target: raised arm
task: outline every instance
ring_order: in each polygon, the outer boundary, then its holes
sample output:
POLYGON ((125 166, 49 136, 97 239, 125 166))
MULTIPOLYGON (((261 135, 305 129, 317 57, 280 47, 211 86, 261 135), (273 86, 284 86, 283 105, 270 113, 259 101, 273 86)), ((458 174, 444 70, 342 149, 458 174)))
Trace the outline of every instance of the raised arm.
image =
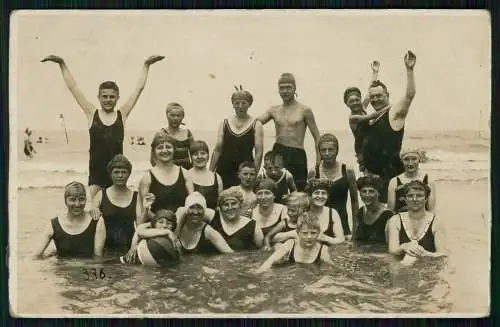
POLYGON ((63 58, 54 55, 50 55, 41 60, 41 62, 53 62, 59 64, 64 81, 66 85, 72 94, 76 101, 87 117, 90 122, 92 115, 96 109, 94 105, 87 100, 82 92, 78 87, 63 58))
POLYGON ((306 124, 309 129, 310 130, 313 137, 315 143, 316 161, 315 165, 319 164, 319 163, 321 159, 318 147, 318 142, 320 135, 319 130, 316 123, 314 115, 311 109, 307 107, 304 111, 304 116, 306 124))
POLYGON ((140 214, 137 217, 137 225, 144 223, 149 220, 150 208, 151 205, 154 201, 154 195, 149 192, 151 181, 151 177, 149 173, 144 175, 142 179, 140 180, 138 188, 138 207, 136 211, 140 214))
POLYGON ((103 256, 104 247, 106 238, 106 229, 103 218, 100 218, 98 222, 97 223, 94 241, 94 258, 99 258, 103 256))
POLYGON ((387 112, 388 108, 382 110, 373 112, 369 114, 363 115, 353 115, 355 114, 350 115, 349 119, 349 123, 352 124, 357 124, 364 121, 369 121, 373 119, 377 119, 379 117, 383 114, 387 112))
POLYGON ((434 181, 430 181, 430 179, 428 176, 429 180, 428 186, 430 187, 431 191, 428 201, 428 211, 435 213, 436 213, 437 194, 436 193, 436 186, 434 181))
POLYGON ((224 253, 233 253, 234 251, 227 243, 223 237, 215 230, 210 226, 208 224, 204 232, 205 233, 205 237, 216 247, 219 252, 224 253))
POLYGON ((213 172, 216 170, 218 161, 220 157, 223 145, 224 131, 223 133, 224 122, 222 122, 219 127, 217 134, 217 138, 214 150, 212 154, 209 170, 213 172))
POLYGON ((261 166, 263 155, 263 128, 262 124, 258 119, 255 123, 255 138, 254 136, 255 142, 254 150, 255 152, 255 159, 254 163, 257 170, 258 171, 259 171, 261 166))
POLYGON ((182 170, 183 175, 185 178, 185 186, 188 193, 189 194, 193 193, 194 191, 194 187, 192 175, 185 169, 182 167, 179 168, 182 170))
POLYGON ((149 71, 150 66, 155 63, 164 59, 166 57, 162 56, 153 55, 146 59, 144 63, 138 83, 135 89, 124 104, 119 109, 122 113, 124 120, 127 119, 130 113, 134 107, 138 100, 145 86, 147 79, 149 71))
POLYGON ((53 237, 53 229, 51 224, 49 221, 49 223, 45 228, 42 234, 42 238, 41 243, 38 249, 35 253, 33 257, 35 259, 43 259, 44 257, 44 252, 48 246, 53 237))
POLYGON ((391 107, 389 113, 390 123, 392 128, 397 131, 401 130, 403 127, 412 101, 416 93, 415 81, 414 76, 414 68, 416 61, 416 56, 410 51, 408 51, 404 58, 407 74, 407 82, 406 91, 404 97, 398 102, 391 107))
POLYGON ((395 177, 391 179, 388 186, 388 193, 387 204, 387 208, 392 211, 395 212, 397 198, 396 200, 396 194, 397 182, 396 177, 395 177))
MULTIPOLYGON (((368 91, 373 81, 377 80, 380 67, 380 63, 377 61, 373 61, 371 64, 372 73, 370 81, 368 88, 368 91)), ((362 103, 363 108, 366 109, 370 103, 369 92, 367 91, 363 100, 362 103)))
POLYGON ((351 167, 346 170, 347 179, 349 187, 349 193, 351 204, 351 211, 352 217, 356 216, 359 209, 358 194, 358 192, 356 182, 356 176, 354 171, 351 167))

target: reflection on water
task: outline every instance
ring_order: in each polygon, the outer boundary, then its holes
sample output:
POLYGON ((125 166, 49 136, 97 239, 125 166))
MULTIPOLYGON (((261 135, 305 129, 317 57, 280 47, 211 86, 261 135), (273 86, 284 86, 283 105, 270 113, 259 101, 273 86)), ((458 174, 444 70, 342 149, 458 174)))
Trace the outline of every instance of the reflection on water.
MULTIPOLYGON (((111 263, 98 265, 88 262, 69 260, 65 261, 54 259, 30 265, 31 272, 20 275, 20 279, 39 279, 38 287, 45 290, 38 296, 49 297, 51 305, 61 312, 80 314, 121 314, 250 313, 385 313, 450 312, 451 308, 448 298, 449 286, 446 280, 446 267, 444 259, 431 259, 420 262, 410 268, 400 266, 379 249, 375 250, 344 244, 331 249, 332 259, 339 264, 335 267, 312 265, 282 265, 255 277, 249 271, 259 265, 270 254, 262 252, 241 253, 211 257, 193 256, 186 257, 184 262, 176 268, 154 268, 111 263), (97 280, 93 275, 90 281, 83 269, 95 268, 97 280), (102 280, 99 276, 100 268, 105 276, 102 280)), ((44 308, 38 308, 38 312, 45 313, 44 308)))

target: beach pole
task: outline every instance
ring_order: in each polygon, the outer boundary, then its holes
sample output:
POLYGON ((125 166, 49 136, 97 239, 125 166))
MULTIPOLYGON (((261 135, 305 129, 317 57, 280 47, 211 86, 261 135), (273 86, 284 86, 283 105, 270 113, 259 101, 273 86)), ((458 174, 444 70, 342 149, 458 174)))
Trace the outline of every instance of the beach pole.
POLYGON ((59 117, 62 121, 65 133, 66 141, 68 145, 69 143, 68 136, 66 127, 64 117, 65 116, 61 113, 59 117))

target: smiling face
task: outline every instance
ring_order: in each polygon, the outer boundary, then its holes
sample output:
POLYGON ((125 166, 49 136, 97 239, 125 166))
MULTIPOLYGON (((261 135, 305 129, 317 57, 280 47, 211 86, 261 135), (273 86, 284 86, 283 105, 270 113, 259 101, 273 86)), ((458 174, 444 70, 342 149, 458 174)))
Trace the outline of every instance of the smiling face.
POLYGON ((256 199, 258 204, 263 207, 267 207, 271 206, 274 202, 275 197, 274 193, 270 190, 266 189, 261 189, 256 192, 256 199))
POLYGON ((424 190, 422 189, 414 188, 410 188, 407 193, 406 192, 405 198, 407 205, 409 211, 419 211, 423 209, 425 209, 426 195, 424 190))
POLYGON ((361 98, 358 94, 352 94, 348 96, 346 100, 346 104, 350 109, 353 113, 360 113, 364 110, 363 109, 361 98))
POLYGON ((113 111, 116 105, 119 98, 119 95, 117 91, 113 89, 100 89, 98 95, 98 99, 100 103, 101 107, 104 111, 109 112, 113 111))
POLYGON ((222 214, 225 220, 231 221, 236 219, 240 216, 241 208, 241 204, 237 199, 233 198, 229 198, 227 199, 221 203, 220 208, 222 214))
POLYGON ((292 100, 294 98, 296 89, 295 90, 295 85, 292 83, 278 83, 279 91, 280 96, 284 102, 288 102, 292 100))
POLYGON ((207 166, 209 158, 209 154, 207 151, 203 150, 197 150, 197 151, 191 154, 193 166, 197 168, 204 168, 207 166))
POLYGON ((316 189, 311 193, 312 204, 317 207, 321 207, 325 205, 328 198, 328 194, 327 190, 323 189, 316 189))
POLYGON ((67 195, 65 199, 65 203, 68 209, 68 212, 73 216, 80 216, 84 214, 85 207, 86 203, 86 196, 82 194, 72 193, 71 193, 67 195))
POLYGON ((402 162, 404 166, 405 172, 409 173, 413 173, 417 171, 419 167, 420 159, 418 155, 413 153, 408 153, 402 158, 402 162))
POLYGON ((128 169, 124 168, 113 168, 111 172, 111 178, 114 185, 119 186, 123 186, 127 184, 128 179, 130 175, 130 171, 128 169))
POLYGON ((175 108, 168 110, 166 114, 169 127, 178 128, 180 125, 184 117, 184 112, 182 109, 178 108, 175 108))
POLYGON ((376 202, 379 198, 379 194, 377 190, 373 187, 371 186, 367 186, 363 187, 359 190, 361 199, 364 203, 368 206, 376 202))
POLYGON ((203 221, 203 216, 204 218, 205 211, 202 205, 198 204, 194 204, 187 209, 187 213, 188 221, 191 225, 196 226, 200 225, 203 221))
POLYGON ((389 96, 382 86, 377 86, 375 87, 371 87, 369 90, 369 95, 370 103, 375 110, 378 111, 386 107, 389 103, 389 96))
POLYGON ((173 156, 175 148, 174 147, 171 143, 165 141, 159 144, 154 148, 154 152, 156 159, 157 162, 169 162, 173 160, 173 156))

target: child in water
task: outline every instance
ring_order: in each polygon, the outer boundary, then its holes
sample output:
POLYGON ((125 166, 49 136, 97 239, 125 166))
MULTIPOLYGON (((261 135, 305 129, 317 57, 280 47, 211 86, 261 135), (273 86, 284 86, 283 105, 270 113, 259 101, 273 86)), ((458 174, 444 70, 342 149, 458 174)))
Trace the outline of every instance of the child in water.
POLYGON ((334 266, 334 264, 328 251, 328 246, 320 243, 318 239, 320 232, 320 221, 318 217, 307 212, 300 215, 297 221, 297 238, 286 241, 283 245, 276 249, 274 253, 257 269, 256 268, 255 273, 261 273, 271 268, 273 264, 280 262, 287 261, 290 263, 300 263, 309 264, 323 262, 334 266))
POLYGON ((139 264, 143 263, 139 259, 137 248, 140 240, 143 239, 163 236, 169 239, 173 247, 174 255, 179 258, 181 255, 181 246, 177 236, 173 233, 177 227, 177 216, 170 210, 162 209, 157 211, 156 215, 151 220, 138 226, 132 240, 131 248, 125 256, 121 256, 119 260, 123 263, 134 264, 139 264))
POLYGON ((297 190, 295 184, 293 175, 284 167, 284 163, 281 154, 272 151, 268 151, 264 157, 264 168, 257 178, 261 179, 268 178, 272 180, 276 183, 277 189, 276 198, 275 202, 277 203, 284 204, 284 197, 290 193, 297 190))
POLYGON ((296 236, 297 220, 300 215, 309 210, 310 204, 310 200, 307 194, 302 192, 293 192, 284 198, 285 200, 287 208, 285 216, 273 229, 271 229, 264 239, 264 250, 268 251, 271 250, 271 243, 280 243, 296 236))

